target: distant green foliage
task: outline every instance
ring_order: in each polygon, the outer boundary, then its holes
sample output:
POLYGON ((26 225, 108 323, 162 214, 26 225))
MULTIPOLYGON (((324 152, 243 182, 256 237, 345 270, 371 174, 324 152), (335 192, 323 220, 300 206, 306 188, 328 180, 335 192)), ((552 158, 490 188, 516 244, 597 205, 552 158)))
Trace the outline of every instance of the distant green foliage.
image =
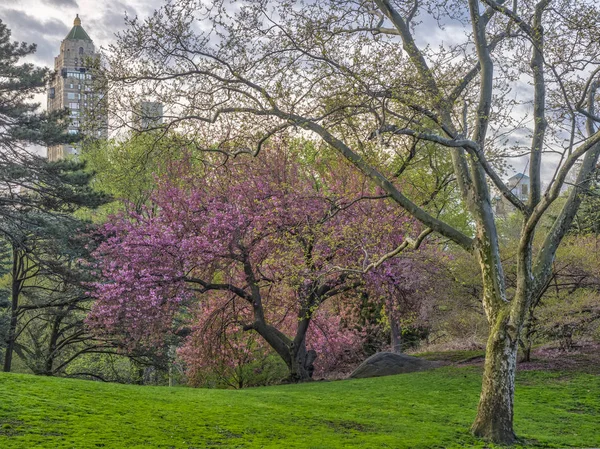
POLYGON ((94 214, 95 220, 102 221, 110 214, 126 209, 139 210, 147 201, 154 189, 156 177, 166 171, 166 167, 169 162, 176 160, 183 154, 190 154, 189 147, 190 143, 183 138, 174 134, 165 135, 161 132, 154 131, 130 136, 124 140, 111 140, 88 142, 83 145, 81 159, 86 162, 88 172, 94 175, 93 186, 98 190, 110 195, 114 201, 97 210, 94 214))
POLYGON ((600 235, 600 168, 597 168, 595 174, 595 179, 590 188, 584 195, 582 203, 578 211, 572 227, 572 231, 579 234, 591 234, 600 235))
POLYGON ((233 374, 229 370, 222 372, 212 368, 202 372, 197 372, 196 378, 188 379, 188 385, 207 388, 241 388, 267 386, 279 384, 287 377, 288 373, 286 365, 277 355, 270 353, 259 354, 257 350, 253 360, 249 363, 238 366, 233 374), (223 373, 230 373, 229 377, 224 377, 223 373))

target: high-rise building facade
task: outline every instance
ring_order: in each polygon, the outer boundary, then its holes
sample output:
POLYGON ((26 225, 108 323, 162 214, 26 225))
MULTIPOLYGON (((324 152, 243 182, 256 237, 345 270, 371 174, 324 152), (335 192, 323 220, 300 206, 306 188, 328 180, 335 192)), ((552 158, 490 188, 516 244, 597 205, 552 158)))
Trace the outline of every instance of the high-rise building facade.
MULTIPOLYGON (((74 21, 74 26, 61 44, 60 53, 55 59, 55 70, 48 87, 48 111, 68 109, 69 113, 69 120, 68 133, 75 136, 84 131, 87 137, 105 138, 107 134, 107 119, 106 110, 103 106, 105 99, 99 82, 94 78, 92 67, 99 65, 99 55, 95 51, 94 43, 81 25, 81 21, 77 15, 74 21)), ((48 148, 48 159, 52 161, 60 159, 72 154, 77 154, 77 145, 57 145, 48 148)))

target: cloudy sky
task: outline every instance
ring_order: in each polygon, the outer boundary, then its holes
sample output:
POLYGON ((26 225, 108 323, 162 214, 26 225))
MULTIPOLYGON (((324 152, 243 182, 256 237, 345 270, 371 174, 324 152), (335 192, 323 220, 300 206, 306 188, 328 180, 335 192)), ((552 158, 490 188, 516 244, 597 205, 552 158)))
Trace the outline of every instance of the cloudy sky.
POLYGON ((0 18, 11 29, 13 39, 37 44, 38 49, 32 60, 38 64, 53 67, 55 57, 59 51, 60 44, 71 28, 76 14, 80 16, 83 27, 93 40, 97 48, 101 46, 105 46, 113 41, 115 32, 123 28, 125 15, 145 17, 160 5, 162 0, 31 0, 3 0, 0 5, 0 18))

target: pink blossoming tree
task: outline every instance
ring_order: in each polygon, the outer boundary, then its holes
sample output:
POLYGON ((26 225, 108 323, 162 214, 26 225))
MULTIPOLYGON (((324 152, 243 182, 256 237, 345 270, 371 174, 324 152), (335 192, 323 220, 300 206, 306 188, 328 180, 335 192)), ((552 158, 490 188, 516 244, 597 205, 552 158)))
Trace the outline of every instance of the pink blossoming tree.
MULTIPOLYGON (((317 352, 344 345, 357 348, 357 336, 347 329, 345 334, 333 335, 332 322, 340 333, 340 323, 324 312, 317 315, 323 304, 333 299, 352 301, 359 286, 365 286, 364 268, 371 264, 372 274, 394 284, 407 283, 411 274, 393 260, 372 262, 402 244, 405 234, 414 227, 414 222, 399 214, 393 204, 378 198, 377 193, 362 191, 360 180, 339 176, 333 184, 305 170, 281 151, 271 156, 208 171, 202 177, 187 168, 185 162, 171 166, 170 175, 161 180, 148 206, 141 212, 116 217, 102 229, 106 239, 96 253, 103 280, 93 286, 97 304, 88 322, 99 333, 119 336, 131 345, 159 345, 165 334, 174 330, 174 324, 187 320, 192 326, 192 334, 183 352, 190 361, 203 338, 197 332, 206 332, 207 327, 198 325, 203 314, 225 309, 227 303, 236 302, 235 312, 227 321, 228 332, 254 331, 288 366, 290 381, 302 381, 312 377, 317 352), (309 332, 310 325, 316 317, 322 324, 309 332)), ((238 344, 241 340, 237 337, 228 341, 229 349, 223 356, 240 355, 238 344)))

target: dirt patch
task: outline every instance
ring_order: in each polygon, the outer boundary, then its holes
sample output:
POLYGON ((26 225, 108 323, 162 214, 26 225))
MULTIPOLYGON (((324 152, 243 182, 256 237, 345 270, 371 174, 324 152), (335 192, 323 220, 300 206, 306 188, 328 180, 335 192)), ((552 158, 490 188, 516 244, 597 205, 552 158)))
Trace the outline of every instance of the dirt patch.
POLYGON ((344 433, 349 431, 364 432, 371 431, 373 430, 373 426, 351 421, 340 420, 338 421, 325 420, 320 422, 335 430, 333 431, 344 433))
MULTIPOLYGON (((518 369, 525 371, 571 371, 584 372, 590 374, 600 374, 600 344, 589 342, 582 342, 574 347, 573 349, 568 351, 552 345, 548 345, 532 350, 531 362, 522 362, 518 363, 518 369)), ((468 365, 476 366, 483 365, 484 360, 484 356, 482 356, 457 362, 456 364, 461 366, 468 365)))
POLYGON ((23 433, 22 426, 25 424, 21 421, 15 420, 8 420, 6 421, 0 421, 0 436, 5 436, 9 437, 21 434, 23 433))
POLYGON ((533 351, 532 356, 532 360, 528 362, 519 363, 518 368, 522 370, 573 371, 583 372, 591 374, 600 374, 600 343, 585 342, 578 345, 571 350, 566 351, 557 347, 548 346, 539 348, 533 351))

